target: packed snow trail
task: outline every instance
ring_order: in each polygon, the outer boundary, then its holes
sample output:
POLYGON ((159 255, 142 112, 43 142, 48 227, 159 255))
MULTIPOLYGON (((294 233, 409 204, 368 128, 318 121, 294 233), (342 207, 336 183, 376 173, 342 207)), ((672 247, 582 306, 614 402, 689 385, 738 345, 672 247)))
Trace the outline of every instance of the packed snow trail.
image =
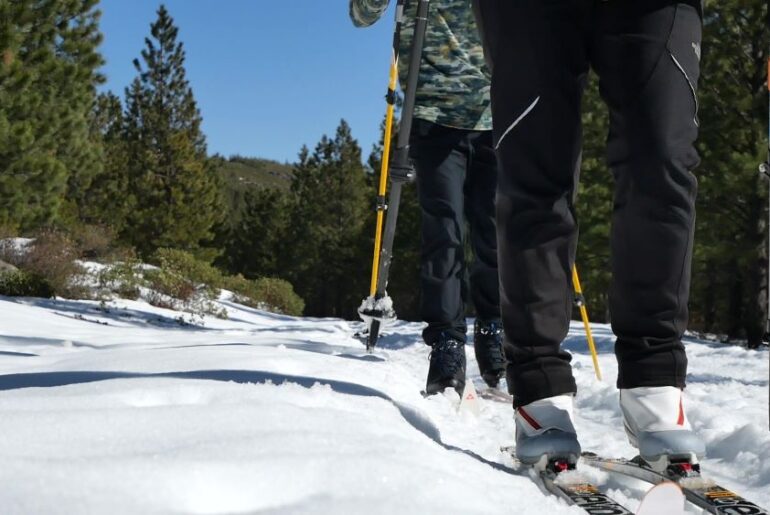
MULTIPOLYGON (((421 324, 397 323, 383 335, 374 354, 368 355, 353 335, 363 324, 330 319, 303 319, 275 315, 224 301, 229 320, 206 319, 204 327, 180 326, 182 314, 131 301, 112 302, 107 309, 93 302, 0 299, 0 505, 3 513, 368 513, 583 513, 542 494, 526 474, 513 472, 511 460, 498 449, 513 442, 512 410, 509 404, 481 399, 481 415, 456 415, 454 394, 422 398, 429 350, 420 340, 421 324)), ((689 341, 690 375, 687 393, 689 419, 707 443, 709 458, 702 465, 709 476, 759 504, 770 506, 770 434, 767 430, 767 350, 751 351, 723 344, 689 341)), ((623 434, 614 381, 617 373, 610 330, 604 326, 594 326, 605 382, 596 382, 580 324, 575 324, 565 345, 573 354, 578 388, 576 425, 584 448, 606 456, 633 457, 633 451, 623 434)), ((635 510, 648 486, 585 467, 586 472, 612 497, 635 510)), ((482 389, 471 346, 467 347, 469 377, 482 389)))

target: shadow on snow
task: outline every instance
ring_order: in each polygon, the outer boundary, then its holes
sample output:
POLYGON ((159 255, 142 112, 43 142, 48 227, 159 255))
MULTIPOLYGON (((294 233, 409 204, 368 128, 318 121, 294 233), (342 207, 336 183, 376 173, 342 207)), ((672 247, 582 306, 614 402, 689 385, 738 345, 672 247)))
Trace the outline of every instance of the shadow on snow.
MULTIPOLYGON (((61 299, 33 299, 27 298, 21 299, 2 297, 2 300, 19 304, 37 307, 49 310, 60 316, 83 322, 109 325, 110 321, 123 323, 129 325, 144 327, 148 325, 161 327, 168 329, 186 331, 208 331, 212 329, 190 324, 181 324, 179 318, 127 308, 103 308, 91 302, 65 300, 61 299)), ((187 313, 180 313, 181 317, 187 313)))

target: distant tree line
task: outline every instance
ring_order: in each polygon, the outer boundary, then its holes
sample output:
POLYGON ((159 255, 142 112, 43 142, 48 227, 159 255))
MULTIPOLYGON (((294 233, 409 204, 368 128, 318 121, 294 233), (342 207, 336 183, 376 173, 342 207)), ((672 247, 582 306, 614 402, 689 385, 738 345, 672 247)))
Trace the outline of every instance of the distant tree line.
POLYGON ((215 238, 214 229, 223 218, 222 184, 207 154, 200 114, 185 74, 183 45, 176 40, 178 32, 167 10, 162 6, 139 59, 134 60, 137 76, 125 93, 125 104, 113 93, 97 94, 97 86, 104 81, 98 70, 104 62, 97 49, 102 39, 98 26, 97 0, 2 0, 1 5, 0 43, 3 59, 0 69, 0 223, 6 232, 26 232, 50 225, 102 224, 113 228, 121 239, 145 256, 161 246, 194 250, 202 248, 215 238))
MULTIPOLYGON (((368 293, 374 231, 374 199, 383 145, 374 146, 364 164, 363 153, 344 119, 332 137, 324 136, 313 149, 302 148, 290 171, 265 175, 248 175, 263 162, 241 157, 229 159, 208 155, 201 116, 184 70, 185 52, 174 23, 165 6, 159 9, 140 56, 134 62, 137 76, 121 98, 112 93, 97 93, 102 83, 98 0, 0 0, 0 183, 0 236, 32 233, 45 227, 104 226, 143 257, 163 247, 185 250, 227 272, 248 278, 275 277, 290 281, 305 301, 307 315, 355 318, 357 305, 368 293)), ((765 66, 770 37, 764 27, 768 5, 762 0, 729 3, 706 2, 699 117, 701 122, 698 214, 691 307, 691 328, 759 344, 763 335, 767 301, 767 185, 756 169, 767 153, 765 66)), ((577 208, 581 227, 578 262, 592 319, 608 322, 609 243, 613 180, 604 159, 608 117, 592 77, 584 101, 584 151, 577 208)), ((414 187, 407 187, 402 201, 389 289, 400 317, 419 320, 419 209, 414 187)))

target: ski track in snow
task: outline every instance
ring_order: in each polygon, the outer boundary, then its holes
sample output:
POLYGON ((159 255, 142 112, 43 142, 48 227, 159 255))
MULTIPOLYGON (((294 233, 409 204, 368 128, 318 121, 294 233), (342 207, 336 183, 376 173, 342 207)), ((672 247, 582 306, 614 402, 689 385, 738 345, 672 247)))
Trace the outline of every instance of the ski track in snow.
MULTIPOLYGON (((456 394, 422 398, 429 350, 420 340, 421 325, 400 322, 389 328, 372 355, 351 335, 363 325, 332 319, 302 319, 271 314, 222 301, 230 316, 228 320, 205 319, 205 327, 182 327, 175 321, 181 314, 132 301, 116 301, 104 312, 97 303, 0 298, 0 512, 6 514, 67 513, 302 513, 458 513, 584 513, 544 495, 498 448, 514 443, 511 405, 482 399, 480 416, 456 413, 456 394)), ((768 350, 750 351, 734 346, 687 340, 690 369, 686 400, 689 420, 706 441, 709 457, 702 465, 709 476, 758 503, 770 508, 770 434, 768 430, 768 350)), ((578 387, 576 424, 583 448, 605 455, 631 457, 634 453, 623 432, 614 383, 617 373, 609 327, 594 326, 604 380, 597 383, 581 326, 574 323, 564 347, 571 351, 578 387)), ((585 472, 628 508, 636 509, 648 485, 584 467, 585 472)), ((467 346, 468 374, 479 389, 482 385, 471 347, 467 346)))

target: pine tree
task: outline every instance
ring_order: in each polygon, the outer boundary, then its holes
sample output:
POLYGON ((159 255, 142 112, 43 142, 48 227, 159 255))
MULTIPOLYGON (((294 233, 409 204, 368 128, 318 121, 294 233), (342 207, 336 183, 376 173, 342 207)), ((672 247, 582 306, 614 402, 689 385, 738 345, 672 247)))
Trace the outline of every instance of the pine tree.
POLYGON ((767 185, 756 171, 756 165, 766 156, 767 91, 765 85, 767 51, 770 38, 763 23, 767 16, 767 3, 762 0, 748 0, 734 3, 712 2, 706 6, 700 99, 701 136, 698 147, 704 162, 696 173, 700 181, 692 305, 693 327, 712 332, 724 333, 733 338, 747 338, 750 346, 757 346, 761 340, 767 303, 767 229, 767 185))
MULTIPOLYGON (((762 335, 767 290, 766 248, 767 186, 756 172, 756 164, 765 158, 767 107, 765 81, 768 35, 760 20, 767 19, 767 4, 761 0, 749 0, 732 4, 710 2, 705 9, 702 69, 699 94, 701 127, 698 148, 702 158, 702 165, 694 172, 700 182, 698 199, 690 317, 690 328, 725 334, 732 338, 747 338, 750 345, 757 345, 762 335)), ((577 258, 593 320, 608 320, 606 292, 610 281, 609 224, 612 207, 612 179, 604 162, 606 134, 606 109, 599 99, 596 81, 592 77, 584 99, 584 146, 580 194, 577 201, 581 232, 577 258)))
POLYGON ((606 163, 606 142, 608 126, 608 110, 599 95, 598 81, 595 75, 591 75, 583 100, 583 114, 582 118, 584 141, 580 177, 579 193, 576 200, 576 209, 578 217, 580 232, 576 261, 591 321, 609 322, 608 293, 611 278, 610 269, 610 245, 609 241, 612 210, 614 182, 606 163))
POLYGON ((291 213, 286 255, 289 279, 306 302, 306 314, 314 316, 339 316, 353 318, 368 281, 368 263, 361 259, 361 247, 367 207, 365 180, 360 147, 352 137, 349 125, 342 120, 333 139, 323 136, 312 155, 305 147, 300 153, 291 186, 291 213))
POLYGON ((232 274, 241 274, 250 279, 286 276, 284 257, 287 251, 284 244, 287 234, 289 222, 289 198, 285 191, 275 188, 250 187, 244 194, 244 208, 228 232, 225 251, 222 262, 232 274))
POLYGON ((58 151, 69 173, 65 203, 66 208, 69 212, 70 223, 78 223, 80 211, 89 201, 87 192, 93 179, 103 171, 103 149, 99 141, 94 141, 91 135, 91 116, 97 100, 96 86, 105 80, 98 70, 103 64, 103 60, 97 49, 103 38, 97 26, 101 13, 94 10, 99 0, 57 0, 61 10, 57 26, 58 30, 56 53, 59 59, 65 62, 64 75, 69 78, 66 88, 69 108, 73 113, 73 121, 58 138, 59 147, 58 151))
POLYGON ((94 8, 98 0, 0 0, 0 117, 0 225, 10 225, 25 231, 55 221, 61 216, 61 208, 67 194, 73 207, 79 194, 100 168, 99 148, 89 137, 88 118, 95 96, 95 87, 102 79, 97 70, 103 61, 97 50, 101 37, 98 28, 99 12, 94 8))
POLYGON ((213 236, 213 228, 221 218, 223 211, 222 187, 215 168, 207 156, 205 138, 201 128, 202 120, 184 69, 185 54, 182 43, 177 41, 178 30, 165 7, 160 6, 156 20, 151 26, 151 37, 145 39, 145 48, 141 53, 143 64, 137 58, 134 62, 138 75, 126 92, 126 129, 125 134, 129 163, 130 189, 135 207, 122 234, 145 255, 160 247, 195 249, 213 236))
POLYGON ((124 193, 129 190, 129 162, 126 143, 124 138, 125 123, 121 99, 111 93, 99 94, 91 116, 91 138, 100 144, 103 154, 103 170, 93 178, 80 208, 80 217, 82 221, 91 224, 104 224, 118 232, 124 229, 129 214, 133 208, 133 197, 124 193))

